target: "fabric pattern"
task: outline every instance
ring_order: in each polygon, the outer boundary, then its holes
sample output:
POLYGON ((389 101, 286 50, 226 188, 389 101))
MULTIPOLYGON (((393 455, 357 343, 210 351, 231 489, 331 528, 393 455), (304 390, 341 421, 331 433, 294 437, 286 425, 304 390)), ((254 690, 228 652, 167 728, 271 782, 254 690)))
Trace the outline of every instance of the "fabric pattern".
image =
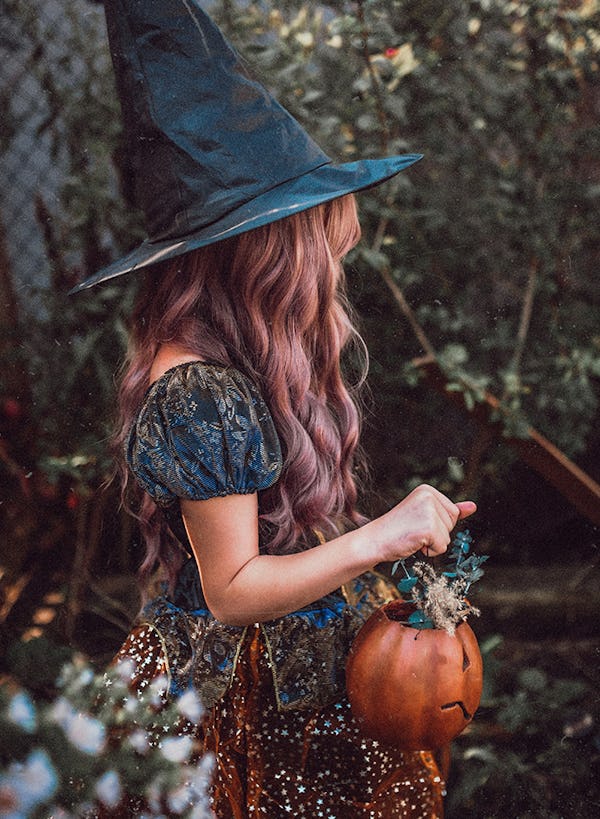
POLYGON ((232 368, 194 361, 171 368, 150 387, 138 417, 130 433, 126 450, 127 461, 137 481, 161 507, 171 506, 179 499, 201 500, 233 494, 247 494, 266 489, 276 482, 281 471, 282 459, 279 440, 268 409, 257 389, 243 374, 232 368))
MULTIPOLYGON (((360 627, 377 608, 394 597, 394 588, 374 573, 367 573, 357 578, 342 591, 328 596, 303 609, 259 626, 268 656, 277 710, 315 710, 345 694, 345 663, 349 648, 360 627), (348 603, 349 596, 356 602, 348 603)), ((236 666, 247 628, 227 625, 215 619, 207 609, 187 611, 176 605, 165 595, 152 600, 141 614, 140 623, 158 634, 165 651, 170 689, 173 694, 181 693, 191 686, 195 687, 206 707, 212 707, 225 695, 235 674, 236 666)))

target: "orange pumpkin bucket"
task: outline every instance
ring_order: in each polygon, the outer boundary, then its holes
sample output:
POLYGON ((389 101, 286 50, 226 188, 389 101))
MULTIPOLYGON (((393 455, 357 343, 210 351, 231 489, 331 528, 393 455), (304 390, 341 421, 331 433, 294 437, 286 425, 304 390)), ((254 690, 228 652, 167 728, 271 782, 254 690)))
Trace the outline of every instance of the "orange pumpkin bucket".
POLYGON ((443 629, 415 629, 404 623, 416 607, 411 603, 399 600, 386 604, 371 616, 359 632, 352 646, 346 668, 347 692, 353 713, 365 735, 404 750, 433 750, 444 746, 462 732, 472 719, 481 699, 483 680, 482 660, 476 637, 467 622, 460 623, 452 636, 443 629))

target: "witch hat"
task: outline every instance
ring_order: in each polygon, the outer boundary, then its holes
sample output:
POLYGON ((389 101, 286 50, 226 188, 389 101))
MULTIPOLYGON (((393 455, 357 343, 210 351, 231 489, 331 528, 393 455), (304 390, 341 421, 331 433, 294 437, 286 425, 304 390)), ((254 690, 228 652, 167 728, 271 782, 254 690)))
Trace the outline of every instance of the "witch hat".
POLYGON ((79 284, 72 292, 241 233, 352 192, 367 188, 390 178, 422 157, 418 153, 335 165, 296 121, 245 69, 240 58, 196 0, 104 0, 109 38, 124 122, 126 141, 136 181, 136 196, 144 214, 148 237, 141 245, 79 284))

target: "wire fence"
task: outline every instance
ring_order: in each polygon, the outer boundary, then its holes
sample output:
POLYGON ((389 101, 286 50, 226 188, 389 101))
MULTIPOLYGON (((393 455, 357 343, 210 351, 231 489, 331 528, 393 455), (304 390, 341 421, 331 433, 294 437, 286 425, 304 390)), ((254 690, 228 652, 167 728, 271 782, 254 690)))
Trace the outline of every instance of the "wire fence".
MULTIPOLYGON (((69 109, 76 101, 82 85, 94 80, 89 73, 90 60, 99 76, 110 71, 108 54, 104 42, 103 4, 89 0, 39 0, 32 4, 18 0, 2 0, 0 39, 0 96, 2 111, 0 130, 0 229, 4 235, 5 260, 17 294, 24 298, 47 283, 54 251, 51 224, 61 225, 59 233, 63 235, 68 229, 63 223, 66 217, 65 194, 68 190, 76 146, 69 137, 69 109)), ((67 245, 70 264, 78 264, 76 243, 67 245)))

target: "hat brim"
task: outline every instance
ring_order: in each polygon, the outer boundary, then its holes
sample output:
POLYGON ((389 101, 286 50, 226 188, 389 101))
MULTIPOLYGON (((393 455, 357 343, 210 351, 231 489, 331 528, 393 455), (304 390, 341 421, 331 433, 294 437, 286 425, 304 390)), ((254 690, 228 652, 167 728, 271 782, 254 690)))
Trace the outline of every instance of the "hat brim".
POLYGON ((339 165, 325 164, 308 173, 283 183, 255 197, 247 203, 236 208, 212 224, 206 225, 184 236, 159 241, 145 240, 137 247, 124 256, 90 276, 71 290, 72 294, 132 271, 174 258, 193 250, 240 234, 342 196, 369 188, 393 177, 422 158, 423 154, 409 154, 380 159, 364 160, 339 165))

